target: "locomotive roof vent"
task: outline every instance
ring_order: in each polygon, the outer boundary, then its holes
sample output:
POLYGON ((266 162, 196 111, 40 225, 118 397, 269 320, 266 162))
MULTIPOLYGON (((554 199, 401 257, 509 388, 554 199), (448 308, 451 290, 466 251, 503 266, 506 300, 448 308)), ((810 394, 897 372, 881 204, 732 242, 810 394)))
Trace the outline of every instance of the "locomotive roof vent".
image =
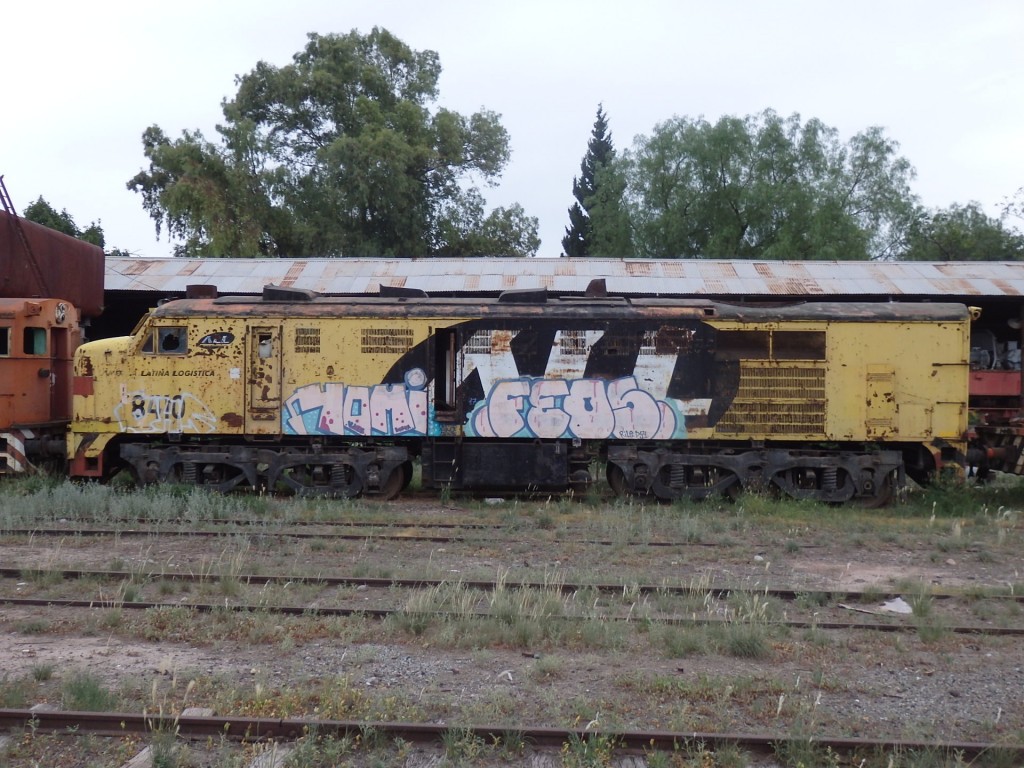
POLYGON ((267 284, 264 286, 262 298, 264 302, 305 302, 312 301, 318 294, 311 290, 271 284, 267 284))
POLYGON ((395 298, 399 299, 414 298, 428 298, 428 294, 423 289, 400 286, 393 286, 382 283, 379 286, 379 296, 386 298, 395 298))
POLYGON ((629 298, 622 296, 613 296, 608 294, 606 282, 605 278, 594 278, 588 284, 583 296, 563 296, 562 299, 568 301, 606 304, 604 303, 630 303, 629 298))
POLYGON ((500 293, 498 300, 501 303, 536 304, 542 304, 547 302, 547 288, 540 288, 538 289, 524 289, 508 290, 500 293))
POLYGON ((200 284, 188 284, 186 288, 185 298, 190 299, 197 299, 201 298, 210 299, 216 299, 218 296, 218 291, 216 285, 200 284))

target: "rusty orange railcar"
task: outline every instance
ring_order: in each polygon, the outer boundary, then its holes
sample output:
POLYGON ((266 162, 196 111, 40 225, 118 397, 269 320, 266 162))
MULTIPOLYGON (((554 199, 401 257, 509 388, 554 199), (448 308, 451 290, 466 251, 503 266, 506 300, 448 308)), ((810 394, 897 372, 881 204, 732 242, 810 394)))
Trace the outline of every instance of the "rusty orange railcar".
POLYGON ((0 445, 0 474, 14 474, 30 470, 39 463, 51 463, 62 468, 65 454, 65 433, 70 416, 73 355, 81 340, 78 309, 70 302, 56 298, 0 298, 0 445))

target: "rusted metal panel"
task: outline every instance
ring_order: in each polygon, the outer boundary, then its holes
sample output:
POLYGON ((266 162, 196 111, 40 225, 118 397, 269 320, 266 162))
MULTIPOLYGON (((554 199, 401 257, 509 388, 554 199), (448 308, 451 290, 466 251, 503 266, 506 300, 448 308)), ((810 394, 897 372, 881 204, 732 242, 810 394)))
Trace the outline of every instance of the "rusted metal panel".
POLYGON ((39 271, 44 276, 45 287, 40 284, 17 231, 14 217, 0 210, 0 297, 58 297, 77 306, 83 318, 97 317, 103 310, 104 253, 101 248, 24 219, 18 221, 30 246, 39 271))
POLYGON ((559 293, 582 293, 591 278, 606 278, 611 293, 633 295, 750 297, 861 296, 874 298, 908 296, 1024 296, 1024 263, 827 262, 813 261, 547 259, 484 258, 428 259, 149 259, 107 259, 106 290, 155 292, 163 294, 183 293, 187 283, 214 283, 221 293, 257 294, 266 283, 285 284, 329 294, 373 292, 380 283, 418 288, 430 294, 485 293, 546 287, 559 293))

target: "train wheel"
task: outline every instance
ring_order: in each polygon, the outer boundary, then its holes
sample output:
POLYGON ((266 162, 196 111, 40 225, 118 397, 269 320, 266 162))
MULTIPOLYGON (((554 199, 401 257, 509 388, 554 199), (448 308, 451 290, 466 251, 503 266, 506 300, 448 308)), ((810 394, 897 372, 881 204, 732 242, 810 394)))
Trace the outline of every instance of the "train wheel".
POLYGON ((743 493, 743 485, 741 479, 733 473, 730 473, 723 477, 719 485, 721 496, 728 501, 733 502, 737 501, 743 493))
POLYGON ((775 473, 772 477, 770 487, 787 495, 792 498, 802 500, 816 500, 828 503, 845 503, 851 500, 856 492, 856 487, 852 479, 846 471, 832 467, 792 467, 775 473))
POLYGON ((361 479, 353 466, 349 464, 299 464, 284 468, 277 478, 298 495, 303 496, 329 496, 343 498, 354 498, 360 494, 363 484, 361 479))
POLYGON ((670 502, 681 499, 688 499, 692 501, 701 501, 718 495, 730 500, 735 500, 742 490, 742 483, 737 474, 731 470, 712 465, 697 465, 667 464, 661 471, 652 486, 652 490, 662 502, 670 502))
POLYGON ((608 482, 614 494, 619 497, 625 497, 629 494, 623 470, 617 464, 608 463, 606 473, 608 482))
POLYGON ((380 490, 376 497, 385 500, 391 500, 397 497, 405 487, 407 487, 412 477, 412 463, 407 461, 397 466, 393 469, 385 482, 381 483, 380 490))
POLYGON ((863 508, 871 509, 886 506, 893 498, 896 487, 896 472, 894 471, 878 479, 873 480, 870 489, 866 485, 864 489, 870 491, 869 495, 858 496, 853 499, 853 503, 863 508))

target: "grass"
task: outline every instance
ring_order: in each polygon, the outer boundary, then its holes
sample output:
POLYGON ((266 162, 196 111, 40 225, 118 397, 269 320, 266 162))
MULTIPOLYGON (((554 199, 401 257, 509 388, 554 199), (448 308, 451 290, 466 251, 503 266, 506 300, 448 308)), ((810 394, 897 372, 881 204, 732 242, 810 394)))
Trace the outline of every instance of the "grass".
POLYGON ((62 707, 67 710, 82 711, 106 711, 115 709, 118 701, 117 696, 111 692, 94 676, 87 673, 80 672, 74 674, 64 682, 62 690, 62 707))
POLYGON ((51 664, 38 664, 32 666, 31 671, 32 678, 37 682, 44 682, 48 681, 52 678, 54 671, 54 666, 51 664))
MULTIPOLYGON (((158 642, 189 643, 220 656, 236 643, 258 643, 307 654, 320 643, 357 648, 391 643, 413 649, 458 649, 454 656, 511 654, 520 664, 495 666, 491 688, 464 698, 427 682, 418 695, 367 686, 373 663, 350 652, 343 665, 347 680, 276 688, 268 675, 245 681, 202 682, 204 698, 222 712, 281 716, 311 713, 342 719, 430 719, 446 722, 522 722, 525 705, 559 723, 596 715, 595 700, 566 701, 564 690, 581 668, 596 668, 615 659, 647 658, 667 669, 662 680, 646 683, 662 708, 642 715, 685 730, 717 724, 736 725, 727 713, 739 707, 769 720, 792 712, 798 697, 765 681, 761 688, 745 688, 742 680, 722 677, 705 691, 699 683, 680 688, 702 665, 693 657, 716 656, 712 664, 744 668, 764 659, 788 663, 798 654, 808 655, 807 669, 817 669, 845 650, 844 640, 813 629, 787 636, 771 625, 783 610, 762 592, 718 597, 713 584, 728 584, 732 575, 762 585, 804 550, 856 539, 860 547, 942 554, 942 559, 1008 563, 1020 545, 1019 515, 986 489, 962 494, 971 507, 942 511, 926 493, 890 510, 852 511, 768 498, 741 498, 738 503, 618 504, 604 506, 513 501, 495 507, 462 502, 459 509, 423 512, 424 518, 499 523, 493 532, 467 543, 419 548, 369 540, 328 544, 275 541, 275 527, 289 520, 378 520, 408 517, 408 507, 366 502, 267 499, 236 507, 192 496, 196 489, 147 489, 133 504, 153 503, 150 515, 191 516, 194 528, 230 515, 271 516, 257 532, 218 538, 200 568, 210 579, 194 590, 222 601, 256 594, 260 605, 319 600, 321 605, 352 604, 363 595, 298 583, 249 588, 241 573, 304 569, 312 573, 448 577, 452 580, 417 592, 367 593, 405 610, 384 624, 365 618, 292 617, 222 610, 206 615, 182 605, 142 612, 127 610, 127 603, 146 592, 176 599, 191 590, 162 573, 129 575, 116 596, 126 607, 96 612, 89 618, 89 634, 143 637, 158 642), (586 587, 571 595, 562 592, 568 582, 620 584, 614 595, 586 587), (495 590, 471 589, 464 580, 490 578, 498 570, 495 590), (750 566, 750 553, 764 549, 773 567, 750 566), (709 622, 694 625, 658 623, 664 615, 709 622), (665 588, 648 595, 638 587, 660 581, 665 588), (637 541, 660 541, 673 546, 637 546, 637 541), (510 665, 513 681, 496 676, 510 665), (758 568, 749 579, 740 568, 758 568)), ((381 766, 395 760, 402 747, 391 744, 371 756, 364 736, 346 745, 311 734, 305 745, 309 759, 291 764, 330 765, 360 760, 381 766)), ((942 603, 932 600, 925 581, 907 582, 901 588, 912 605, 919 637, 904 638, 908 648, 943 640, 942 603)), ((0 683, 0 700, 35 699, 37 690, 60 691, 65 682, 42 666, 24 669, 25 679, 0 683)), ((34 560, 31 589, 73 564, 83 540, 68 539, 56 559, 34 560)), ((453 726, 444 759, 453 766, 482 748, 453 726)), ((1012 623, 1016 603, 974 600, 977 614, 1012 623)), ((829 607, 830 594, 810 589, 784 610, 814 612, 829 607)), ((106 489, 108 520, 130 507, 124 490, 106 489)), ((601 701, 602 720, 640 718, 639 711, 601 701)), ((133 568, 136 558, 105 551, 101 560, 120 572, 133 568)), ((600 751, 584 743, 571 745, 569 759, 582 766, 600 751)), ((652 755, 650 764, 697 765, 698 753, 680 749, 674 762, 652 755)), ((45 620, 8 624, 23 633, 50 632, 45 620)), ((37 484, 31 494, 77 494, 81 489, 37 484)), ((511 761, 489 744, 482 758, 511 761)), ((721 750, 712 764, 729 765, 721 750)), ((85 624, 60 627, 70 635, 85 624)), ((136 702, 121 686, 117 697, 136 702)))

